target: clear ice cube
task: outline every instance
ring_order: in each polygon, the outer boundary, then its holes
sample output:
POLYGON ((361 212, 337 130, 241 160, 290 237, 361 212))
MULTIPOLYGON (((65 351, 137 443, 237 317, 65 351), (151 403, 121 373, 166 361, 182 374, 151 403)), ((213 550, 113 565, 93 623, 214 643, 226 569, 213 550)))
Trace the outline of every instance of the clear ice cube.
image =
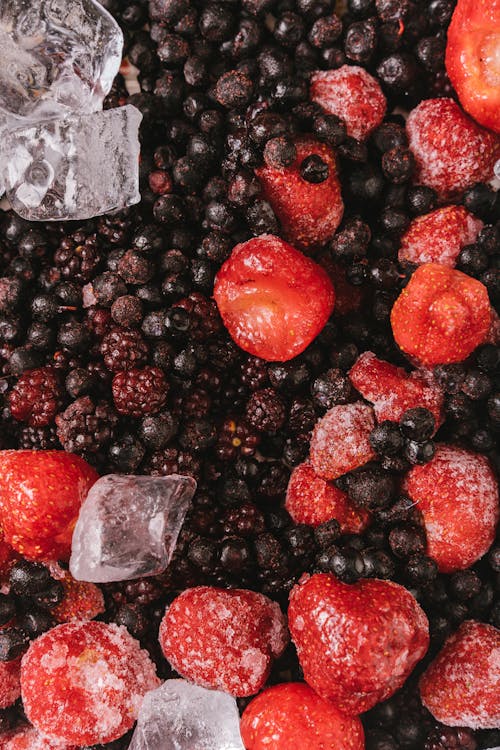
POLYGON ((87 115, 32 124, 6 133, 3 139, 0 182, 4 182, 6 193, 13 209, 25 220, 39 221, 86 219, 135 204, 140 201, 138 170, 140 148, 138 130, 143 115, 132 105, 120 107, 87 115))
POLYGON ((114 582, 159 574, 168 566, 189 505, 196 488, 196 481, 190 477, 173 475, 163 477, 112 475, 101 477, 91 488, 81 508, 73 535, 70 571, 75 579, 95 583, 114 582))
POLYGON ((157 689, 147 693, 140 709, 138 722, 128 750, 244 750, 239 728, 239 715, 235 699, 225 693, 200 687, 181 679, 172 679, 165 682, 157 689))

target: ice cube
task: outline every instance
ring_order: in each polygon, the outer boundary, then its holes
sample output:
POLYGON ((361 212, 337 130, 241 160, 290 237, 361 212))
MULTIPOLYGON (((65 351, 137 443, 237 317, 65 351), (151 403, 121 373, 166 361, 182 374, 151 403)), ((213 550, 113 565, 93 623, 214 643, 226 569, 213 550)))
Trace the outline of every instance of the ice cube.
POLYGON ((190 477, 175 475, 161 477, 113 475, 102 476, 91 488, 81 508, 73 535, 70 571, 75 579, 95 583, 114 582, 158 574, 168 566, 189 505, 196 488, 196 481, 190 477))
POLYGON ((7 195, 12 207, 22 218, 33 221, 85 219, 129 206, 139 201, 138 176, 140 146, 137 132, 143 115, 134 107, 128 105, 88 115, 32 124, 6 133, 3 140, 1 182, 3 178, 7 195))
POLYGON ((200 687, 181 679, 172 679, 165 682, 157 689, 147 693, 140 709, 137 726, 128 750, 244 750, 239 728, 239 715, 235 699, 225 693, 200 687))
POLYGON ((0 45, 2 60, 0 68, 0 106, 10 118, 18 117, 30 122, 92 112, 101 109, 103 100, 109 91, 120 66, 123 46, 123 35, 116 21, 99 3, 92 0, 3 0, 0 4, 0 45))

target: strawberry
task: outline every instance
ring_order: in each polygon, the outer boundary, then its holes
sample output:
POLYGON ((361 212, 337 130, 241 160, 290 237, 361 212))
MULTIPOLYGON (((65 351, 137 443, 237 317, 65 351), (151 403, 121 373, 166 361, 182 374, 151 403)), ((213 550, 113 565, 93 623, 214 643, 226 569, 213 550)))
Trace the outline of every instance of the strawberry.
POLYGON ((479 182, 488 182, 493 178, 495 162, 500 158, 500 139, 492 133, 483 129, 467 116, 454 100, 446 98, 424 100, 410 112, 406 124, 410 148, 415 159, 417 181, 436 190, 442 199, 452 197, 479 182))
POLYGON ((500 68, 498 62, 500 46, 498 32, 500 25, 500 0, 458 0, 447 33, 447 43, 445 63, 448 75, 465 110, 480 124, 500 134, 500 68))
POLYGON ((68 745, 67 743, 49 739, 33 727, 29 725, 23 725, 9 732, 2 737, 2 750, 78 750, 72 745, 68 745))
POLYGON ((333 309, 335 297, 334 289, 325 271, 318 265, 278 237, 264 235, 236 246, 217 274, 214 291, 214 297, 224 323, 235 342, 244 350, 255 356, 271 361, 286 361, 296 356, 305 349, 324 327, 333 309))
POLYGON ((440 652, 421 677, 420 682, 420 691, 422 702, 437 720, 447 725, 479 729, 498 728, 500 724, 500 630, 487 624, 470 620, 462 623, 457 632, 448 639, 440 652))
POLYGON ((241 697, 254 694, 262 688, 268 677, 273 658, 281 655, 288 642, 286 622, 278 604, 259 593, 241 589, 225 590, 208 586, 201 586, 183 591, 168 608, 160 626, 159 638, 162 651, 175 670, 184 677, 204 687, 221 690, 235 696, 241 697))
POLYGON ((14 703, 21 696, 20 671, 20 659, 16 659, 8 662, 0 662, 0 709, 6 708, 14 703))
POLYGON ((70 573, 59 566, 50 565, 52 577, 60 581, 64 589, 64 597, 59 604, 50 611, 52 616, 58 623, 77 621, 91 620, 105 611, 104 597, 101 589, 93 583, 75 580, 70 573))
POLYGON ((332 748, 336 750, 365 750, 363 727, 358 717, 349 717, 341 713, 333 703, 320 697, 306 684, 292 682, 272 686, 252 700, 243 713, 240 728, 242 739, 247 750, 290 750, 297 748, 304 750, 314 750, 332 748))
POLYGON ((447 573, 467 568, 484 555, 494 541, 496 525, 499 517, 498 500, 498 486, 492 469, 486 457, 461 448, 442 444, 437 446, 434 457, 426 464, 412 468, 405 478, 404 488, 422 514, 427 537, 427 549, 429 556, 436 561, 441 572, 447 573))
POLYGON ((335 155, 331 148, 325 144, 303 136, 295 141, 296 159, 290 166, 281 168, 266 164, 254 171, 259 180, 264 197, 268 200, 281 223, 284 238, 300 249, 308 249, 325 244, 334 234, 341 221, 344 208, 337 171, 335 155), (319 183, 305 180, 300 171, 306 159, 314 155, 318 156, 326 166, 329 175, 319 183))
POLYGON ((60 451, 0 450, 0 521, 6 542, 23 555, 36 560, 69 559, 72 535, 81 504, 90 488, 98 478, 98 473, 79 456, 60 451))
POLYGON ((372 579, 365 579, 351 585, 342 582, 330 573, 303 577, 291 592, 288 614, 290 632, 307 682, 319 695, 333 701, 340 710, 349 714, 360 714, 390 696, 402 686, 416 664, 425 654, 429 645, 428 622, 426 616, 413 596, 402 586, 391 581, 372 579))
POLYGON ((348 135, 359 140, 364 140, 383 120, 386 110, 386 99, 377 80, 364 69, 358 66, 344 65, 335 70, 317 71, 312 74, 310 84, 310 96, 311 100, 321 106, 326 113, 337 116, 344 121, 348 135))
POLYGON ((431 366, 463 361, 478 346, 485 341, 491 322, 491 309, 487 289, 481 282, 459 271, 437 264, 430 263, 419 266, 394 304, 391 313, 391 323, 395 341, 404 352, 421 364, 431 366))

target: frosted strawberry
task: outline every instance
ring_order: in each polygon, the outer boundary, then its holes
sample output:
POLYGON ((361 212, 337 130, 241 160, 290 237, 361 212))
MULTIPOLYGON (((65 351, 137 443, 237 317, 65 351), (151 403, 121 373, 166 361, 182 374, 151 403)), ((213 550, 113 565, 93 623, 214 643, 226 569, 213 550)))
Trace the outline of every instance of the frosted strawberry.
POLYGON ((6 662, 0 662, 0 709, 6 708, 14 703, 21 696, 20 673, 20 659, 6 662))
POLYGON ((274 685, 252 700, 243 713, 240 729, 243 741, 247 750, 290 750, 295 747, 304 750, 317 750, 321 748, 335 748, 335 750, 361 750, 365 749, 363 727, 358 717, 348 717, 340 712, 333 703, 320 697, 305 683, 291 683, 274 685))
POLYGON ((291 166, 281 168, 267 164, 254 170, 261 184, 264 197, 270 202, 281 224, 284 238, 298 248, 305 249, 325 244, 334 234, 341 221, 344 209, 337 171, 335 155, 331 148, 325 144, 303 136, 295 141, 297 157, 291 166), (311 157, 317 162, 317 156, 323 166, 319 169, 308 169, 311 157))
POLYGON ((360 140, 365 139, 383 120, 386 110, 386 99, 377 80, 364 69, 358 66, 344 65, 335 70, 317 71, 312 74, 310 84, 310 97, 312 101, 320 105, 326 113, 340 117, 345 123, 348 135, 360 140))
POLYGON ((260 358, 271 361, 286 361, 296 356, 306 348, 324 327, 333 309, 335 297, 333 286, 325 271, 318 265, 278 237, 264 235, 236 246, 231 255, 218 272, 215 283, 214 297, 224 323, 234 341, 244 350, 260 358))
POLYGON ((251 695, 259 691, 265 683, 269 674, 273 658, 280 656, 288 642, 286 622, 278 604, 259 593, 241 589, 225 590, 207 585, 186 590, 175 599, 167 610, 160 627, 159 640, 164 654, 175 670, 184 677, 201 686, 220 690, 239 697, 251 695))
POLYGON ((342 711, 349 714, 360 714, 390 696, 402 686, 416 664, 426 653, 429 642, 427 618, 413 596, 402 586, 391 581, 367 579, 351 585, 341 582, 332 574, 316 574, 311 577, 304 576, 291 592, 288 614, 290 631, 306 681, 319 695, 332 701, 342 711))
POLYGON ((494 541, 495 531, 499 516, 498 499, 498 484, 488 460, 483 456, 461 448, 442 444, 437 446, 434 457, 426 464, 412 468, 405 478, 404 489, 417 506, 422 515, 426 531, 428 555, 436 561, 441 572, 447 573, 467 568, 485 554, 494 541))
POLYGON ((2 750, 78 750, 74 746, 67 743, 49 739, 32 726, 28 725, 23 725, 2 736, 2 750))
POLYGON ((64 596, 62 600, 55 608, 51 609, 51 615, 58 623, 77 621, 91 620, 105 611, 104 597, 101 589, 93 583, 75 580, 71 574, 58 566, 57 570, 51 569, 51 575, 62 583, 64 590, 64 596))
POLYGON ((431 366, 463 361, 478 346, 485 341, 491 322, 491 309, 486 287, 479 281, 459 271, 436 264, 424 264, 414 272, 409 282, 396 301, 391 311, 391 323, 394 337, 401 350, 421 364, 431 366))
POLYGON ((425 263, 438 263, 453 268, 460 252, 464 246, 474 243, 480 230, 483 226, 483 222, 468 211, 462 206, 447 206, 438 209, 428 214, 415 218, 402 238, 398 256, 401 263, 407 262, 418 265, 425 263))
POLYGON ((457 632, 448 639, 440 652, 424 673, 420 681, 420 692, 422 701, 437 720, 447 725, 479 729, 498 728, 500 724, 500 630, 484 623, 472 621, 465 621, 460 626, 457 632))

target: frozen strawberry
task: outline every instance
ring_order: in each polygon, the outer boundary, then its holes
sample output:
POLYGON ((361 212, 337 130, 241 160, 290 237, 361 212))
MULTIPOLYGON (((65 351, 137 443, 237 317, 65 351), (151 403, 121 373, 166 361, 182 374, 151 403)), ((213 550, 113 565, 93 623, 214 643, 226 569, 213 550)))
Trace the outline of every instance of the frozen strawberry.
POLYGON ((21 673, 22 700, 27 717, 38 730, 51 738, 80 746, 111 742, 126 733, 134 724, 145 692, 156 688, 161 683, 156 676, 155 667, 146 651, 140 649, 140 645, 124 628, 113 624, 91 621, 58 625, 32 642, 22 660, 21 673))
POLYGON ((460 252, 465 245, 474 243, 480 230, 483 226, 483 222, 468 211, 462 206, 447 206, 438 209, 428 214, 415 218, 402 238, 398 256, 401 263, 408 262, 418 265, 425 263, 438 263, 453 268, 460 252))
POLYGON ((317 422, 312 435, 310 446, 310 461, 315 472, 321 477, 328 480, 334 479, 365 464, 377 456, 370 445, 369 436, 375 425, 373 409, 368 405, 360 401, 352 404, 335 406, 331 409, 317 422))
POLYGON ((478 346, 485 341, 491 322, 491 308, 486 287, 479 281, 457 270, 433 263, 420 266, 413 274, 409 282, 396 301, 391 311, 391 324, 395 340, 401 350, 421 364, 431 366, 463 361, 478 346))
POLYGON ((320 696, 333 701, 338 708, 348 714, 360 714, 390 696, 402 686, 416 664, 426 653, 429 642, 427 618, 414 597, 402 586, 391 581, 372 579, 365 579, 353 585, 343 583, 331 574, 316 574, 311 577, 305 575, 291 592, 288 614, 291 637, 297 648, 299 660, 306 681, 320 696))
POLYGON ((456 195, 478 182, 488 182, 493 178, 495 162, 500 158, 500 139, 494 134, 481 128, 463 112, 459 105, 450 98, 426 99, 411 111, 407 119, 407 130, 410 147, 415 159, 417 182, 435 189, 442 199, 456 195))
POLYGON ((20 673, 20 659, 6 662, 0 662, 0 709, 6 708, 14 703, 21 696, 20 673))
POLYGON ((55 608, 51 609, 51 615, 59 623, 75 621, 79 621, 92 620, 105 610, 104 597, 100 588, 93 583, 75 580, 69 572, 58 567, 57 571, 51 568, 51 575, 62 583, 64 590, 64 598, 55 608))
POLYGON ((8 733, 2 737, 2 750, 78 750, 72 745, 68 745, 67 743, 49 739, 32 726, 28 725, 23 725, 8 733))
POLYGON ((280 168, 275 166, 265 165, 254 170, 261 184, 264 197, 270 202, 281 224, 284 237, 296 247, 304 249, 323 245, 333 236, 342 218, 344 208, 334 152, 325 144, 309 138, 300 138, 295 141, 297 157, 291 166, 280 168), (317 162, 316 156, 324 166, 320 169, 307 169, 312 157, 317 162))
POLYGON ((409 374, 403 369, 378 358, 371 352, 364 352, 358 358, 348 374, 355 389, 367 400, 371 402, 378 422, 389 421, 399 422, 404 412, 410 408, 423 407, 433 413, 436 431, 443 421, 443 413, 444 393, 428 372, 422 371, 413 371, 409 374))
POLYGON ((302 750, 315 750, 331 748, 337 750, 361 750, 365 748, 363 727, 358 717, 349 717, 340 712, 333 703, 320 697, 307 684, 292 682, 271 687, 252 700, 243 713, 240 729, 245 748, 249 750, 291 750, 296 747, 302 750))
POLYGON ((500 724, 500 630, 491 625, 470 620, 462 623, 457 632, 448 639, 440 652, 421 677, 420 684, 421 700, 437 720, 447 725, 479 729, 498 728, 500 724))
POLYGON ((259 593, 241 589, 225 590, 208 586, 201 586, 186 590, 175 599, 167 610, 160 627, 159 640, 164 654, 175 670, 184 677, 201 686, 220 690, 239 697, 251 695, 259 691, 267 680, 273 658, 280 656, 288 642, 286 622, 278 604, 259 593))
POLYGON ((236 246, 230 257, 222 266, 216 277, 214 296, 224 323, 235 342, 244 350, 255 356, 271 361, 286 361, 296 356, 306 348, 324 327, 333 309, 335 297, 334 289, 325 271, 318 265, 278 237, 264 235, 236 246))
POLYGON ((336 70, 317 71, 312 74, 310 84, 310 96, 311 100, 321 106, 326 113, 340 117, 345 123, 348 135, 360 140, 365 139, 383 120, 386 110, 386 99, 377 80, 363 68, 356 66, 344 65, 336 70))
POLYGON ((16 550, 29 559, 49 560, 54 559, 68 560, 70 554, 72 533, 78 516, 80 506, 90 488, 98 478, 98 473, 80 457, 63 451, 0 450, 0 521, 6 541, 16 550))
POLYGON ((3 532, 0 528, 0 576, 9 570, 9 563, 15 558, 16 554, 10 545, 5 541, 3 532))
POLYGON ((446 65, 447 72, 463 107, 478 123, 500 134, 500 74, 499 55, 500 45, 498 33, 500 26, 500 0, 458 0, 447 32, 446 65))
POLYGON ((339 523, 343 533, 361 533, 368 524, 370 516, 366 510, 355 507, 346 494, 329 482, 316 475, 310 463, 304 462, 296 467, 291 474, 287 490, 285 507, 293 519, 297 523, 317 526, 331 519, 336 519, 339 523))
POLYGON ((484 555, 494 541, 496 525, 499 517, 497 481, 488 460, 483 456, 461 448, 442 444, 437 446, 434 457, 426 464, 412 468, 406 477, 404 484, 405 490, 418 507, 423 517, 427 538, 427 553, 436 561, 441 572, 447 573, 467 568, 484 555))

